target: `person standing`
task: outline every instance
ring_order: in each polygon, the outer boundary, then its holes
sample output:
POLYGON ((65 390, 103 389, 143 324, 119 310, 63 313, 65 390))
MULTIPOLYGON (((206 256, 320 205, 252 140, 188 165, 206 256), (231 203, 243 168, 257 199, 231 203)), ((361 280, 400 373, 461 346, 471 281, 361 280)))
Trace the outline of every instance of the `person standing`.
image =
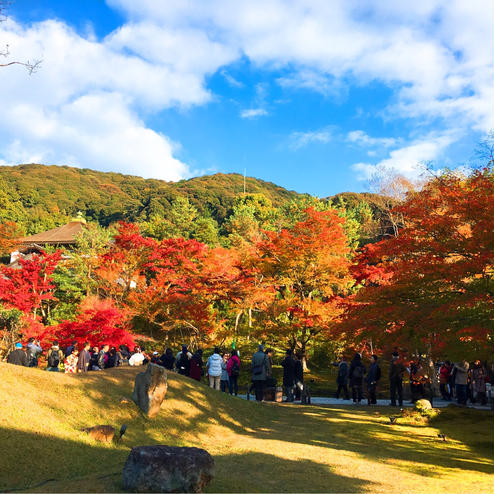
POLYGON ((86 341, 83 345, 83 348, 80 353, 79 356, 78 360, 77 365, 78 372, 83 373, 87 372, 89 368, 90 359, 91 357, 89 351, 90 347, 90 343, 86 341))
POLYGON ((90 362, 88 370, 91 371, 95 371, 100 370, 98 366, 98 362, 99 348, 95 345, 90 352, 90 362))
POLYGON ((189 376, 190 370, 190 360, 192 356, 188 351, 186 345, 182 345, 182 350, 177 354, 176 359, 176 367, 178 374, 189 376))
POLYGON ((221 368, 222 370, 220 382, 220 388, 222 392, 226 392, 229 388, 229 378, 227 366, 230 355, 228 353, 224 353, 222 357, 221 368))
POLYGON ((146 359, 145 355, 142 351, 140 347, 136 346, 134 349, 134 353, 131 356, 129 360, 129 366, 139 366, 144 365, 144 363, 146 359))
POLYGON ((399 407, 403 406, 403 376, 406 369, 402 362, 398 352, 393 352, 391 361, 390 363, 389 372, 390 392, 391 406, 397 406, 396 399, 398 398, 399 407))
POLYGON ((28 341, 27 347, 26 348, 26 352, 28 360, 28 367, 38 367, 38 359, 42 352, 42 348, 41 348, 39 340, 34 339, 36 338, 31 337, 28 341))
POLYGON ((296 363, 293 357, 291 349, 287 349, 285 358, 281 363, 283 370, 283 386, 285 390, 286 398, 286 402, 293 402, 294 398, 295 374, 295 369, 296 363))
POLYGON ((371 361, 372 360, 368 373, 366 377, 366 382, 368 398, 368 405, 377 404, 377 399, 376 395, 378 383, 381 377, 381 370, 378 364, 378 358, 376 355, 372 355, 371 361))
POLYGON ((229 390, 230 395, 235 394, 236 397, 238 394, 238 379, 240 372, 240 361, 237 350, 233 349, 231 356, 228 360, 227 367, 229 390))
POLYGON ((109 357, 108 353, 109 349, 109 345, 108 344, 104 344, 100 351, 98 355, 98 367, 102 370, 108 367, 108 363, 109 357))
POLYGON ((173 355, 173 352, 171 348, 167 348, 163 355, 161 356, 159 360, 159 364, 166 368, 168 370, 173 370, 174 365, 175 363, 175 359, 173 355))
POLYGON ((295 400, 299 400, 302 401, 302 396, 304 388, 303 364, 303 357, 301 353, 297 353, 295 361, 294 377, 295 391, 295 400))
POLYGON ((363 378, 366 372, 366 368, 362 362, 360 353, 356 353, 351 363, 349 372, 350 384, 352 388, 352 395, 353 403, 360 404, 362 399, 363 393, 363 378))
POLYGON ((190 377, 198 381, 200 381, 204 373, 203 366, 204 364, 202 359, 203 351, 199 348, 194 354, 190 360, 190 364, 189 377, 190 377))
POLYGON ((451 401, 451 395, 448 389, 449 378, 451 373, 451 363, 448 359, 447 361, 443 362, 439 370, 440 391, 442 398, 446 401, 451 401))
POLYGON ((77 342, 76 340, 73 340, 70 345, 66 348, 64 356, 65 356, 65 358, 72 354, 74 348, 76 348, 77 342))
POLYGON ((482 405, 487 405, 486 384, 486 380, 487 374, 480 360, 476 360, 471 370, 471 378, 474 403, 478 399, 482 405))
POLYGON ((252 379, 255 389, 256 401, 262 401, 264 397, 264 384, 266 380, 268 368, 268 358, 264 351, 264 346, 260 344, 257 352, 253 354, 252 359, 251 365, 252 369, 252 379))
POLYGON ((269 348, 265 350, 265 353, 267 357, 267 367, 266 376, 267 378, 271 378, 273 377, 272 373, 273 361, 273 353, 274 353, 273 349, 269 348))
POLYGON ((455 377, 455 385, 456 389, 457 403, 461 405, 466 405, 467 399, 467 385, 468 377, 469 363, 465 360, 461 363, 456 363, 453 369, 456 370, 455 377))
POLYGON ((58 345, 58 341, 54 341, 52 346, 47 355, 47 371, 58 372, 60 365, 64 360, 64 354, 61 350, 58 345))
POLYGON ((78 351, 76 347, 73 347, 72 353, 68 356, 65 358, 64 365, 64 372, 67 373, 77 373, 78 355, 78 351))
POLYGON ((345 400, 349 400, 348 385, 349 366, 346 360, 346 356, 342 356, 339 364, 335 363, 332 364, 338 367, 338 372, 336 381, 338 386, 336 394, 336 399, 339 399, 340 393, 343 390, 344 398, 345 400))
POLYGON ((7 359, 7 363, 15 365, 28 366, 28 359, 26 353, 23 349, 22 343, 19 342, 15 344, 15 349, 8 355, 7 359))
POLYGON ((415 361, 410 361, 409 366, 409 376, 411 399, 411 403, 414 403, 418 400, 424 398, 423 369, 420 360, 415 361))
POLYGON ((220 351, 218 347, 214 347, 214 353, 208 358, 206 366, 208 371, 209 379, 209 383, 210 387, 220 391, 220 385, 222 370, 222 365, 223 360, 220 354, 220 351))

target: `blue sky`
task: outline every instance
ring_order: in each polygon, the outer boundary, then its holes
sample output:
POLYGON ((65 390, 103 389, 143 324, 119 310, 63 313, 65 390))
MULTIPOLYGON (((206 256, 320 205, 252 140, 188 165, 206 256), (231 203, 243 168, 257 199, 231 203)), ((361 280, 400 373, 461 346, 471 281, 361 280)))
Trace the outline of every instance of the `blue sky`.
POLYGON ((494 23, 494 7, 491 1, 463 1, 367 2, 308 0, 254 0, 233 2, 226 0, 148 0, 68 1, 16 0, 8 9, 8 19, 0 24, 0 46, 10 45, 6 61, 42 59, 41 69, 30 76, 19 66, 0 69, 0 101, 3 117, 0 122, 0 164, 7 165, 29 162, 70 165, 172 180, 213 172, 242 172, 302 192, 325 196, 343 191, 366 191, 368 178, 385 168, 412 178, 420 175, 419 163, 432 162, 437 167, 456 167, 471 160, 476 143, 494 126, 492 109, 494 72, 491 27, 494 23))

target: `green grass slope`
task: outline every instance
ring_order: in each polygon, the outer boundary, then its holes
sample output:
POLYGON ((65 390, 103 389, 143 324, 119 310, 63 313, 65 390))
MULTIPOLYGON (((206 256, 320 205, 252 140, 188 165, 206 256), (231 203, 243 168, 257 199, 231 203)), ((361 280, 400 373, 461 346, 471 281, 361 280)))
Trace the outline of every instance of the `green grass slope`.
POLYGON ((389 425, 388 410, 383 408, 298 406, 249 402, 211 390, 204 385, 175 374, 169 374, 169 390, 159 416, 152 420, 144 418, 133 403, 121 404, 119 398, 130 396, 138 369, 123 368, 84 375, 59 374, 0 363, 0 491, 79 492, 121 492, 121 470, 131 446, 161 444, 203 447, 212 454, 216 463, 216 477, 207 488, 207 492, 336 492, 449 493, 492 492, 494 477, 492 413, 473 410, 447 410, 429 425, 409 419, 400 419, 398 425, 389 425), (110 424, 118 428, 125 422, 129 428, 122 442, 114 444, 96 443, 80 429, 99 424, 110 424), (446 434, 447 442, 437 439, 439 432, 446 434))

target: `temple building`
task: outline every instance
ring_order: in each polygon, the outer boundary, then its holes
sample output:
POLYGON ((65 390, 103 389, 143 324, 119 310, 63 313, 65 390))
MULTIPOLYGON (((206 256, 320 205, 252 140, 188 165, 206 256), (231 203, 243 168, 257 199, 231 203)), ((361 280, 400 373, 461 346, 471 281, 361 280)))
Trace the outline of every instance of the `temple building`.
POLYGON ((16 263, 19 258, 24 258, 32 254, 44 250, 47 246, 60 247, 71 247, 75 246, 77 237, 83 230, 86 224, 86 220, 79 215, 75 218, 72 218, 70 222, 59 227, 18 239, 15 251, 11 252, 10 261, 11 265, 16 263))

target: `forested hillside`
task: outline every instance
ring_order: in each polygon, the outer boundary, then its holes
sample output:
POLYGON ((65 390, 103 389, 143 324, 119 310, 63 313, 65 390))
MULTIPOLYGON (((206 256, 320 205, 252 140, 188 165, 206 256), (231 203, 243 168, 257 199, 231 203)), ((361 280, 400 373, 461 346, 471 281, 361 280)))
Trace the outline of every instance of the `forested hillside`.
MULTIPOLYGON (((90 220, 94 220, 105 226, 118 220, 135 221, 146 221, 154 215, 163 215, 171 206, 174 200, 179 196, 186 197, 201 215, 210 216, 221 224, 232 207, 235 197, 243 193, 243 176, 236 174, 218 174, 190 179, 177 182, 166 182, 161 180, 149 179, 116 173, 107 173, 64 166, 48 166, 36 164, 0 167, 0 221, 12 220, 25 227, 27 233, 35 233, 62 223, 69 217, 80 211, 90 220)), ((261 193, 276 206, 298 196, 298 194, 255 178, 246 177, 246 189, 248 193, 261 193)))

